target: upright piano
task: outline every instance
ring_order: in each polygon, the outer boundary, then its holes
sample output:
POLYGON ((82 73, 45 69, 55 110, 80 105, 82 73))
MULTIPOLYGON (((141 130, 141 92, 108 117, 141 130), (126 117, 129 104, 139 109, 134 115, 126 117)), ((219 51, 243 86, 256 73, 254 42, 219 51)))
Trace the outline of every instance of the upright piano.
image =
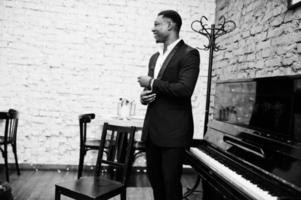
POLYGON ((240 200, 290 200, 301 199, 301 76, 285 76, 281 77, 256 78, 254 79, 220 81, 216 83, 212 120, 209 121, 206 132, 203 140, 195 140, 190 149, 186 151, 186 155, 188 162, 196 171, 201 178, 203 185, 212 190, 211 195, 207 196, 205 190, 204 199, 217 200, 217 199, 240 200))

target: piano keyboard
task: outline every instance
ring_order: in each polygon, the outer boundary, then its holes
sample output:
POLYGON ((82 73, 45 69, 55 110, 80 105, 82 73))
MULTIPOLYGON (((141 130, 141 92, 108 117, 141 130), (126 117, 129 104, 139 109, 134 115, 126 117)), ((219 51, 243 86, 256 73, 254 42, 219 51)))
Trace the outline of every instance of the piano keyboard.
POLYGON ((221 176, 235 186, 248 195, 252 198, 258 200, 275 200, 279 199, 275 196, 273 196, 267 191, 265 191, 258 187, 258 186, 247 180, 240 175, 230 169, 219 162, 200 150, 200 149, 191 146, 190 150, 196 157, 210 168, 219 175, 221 176))

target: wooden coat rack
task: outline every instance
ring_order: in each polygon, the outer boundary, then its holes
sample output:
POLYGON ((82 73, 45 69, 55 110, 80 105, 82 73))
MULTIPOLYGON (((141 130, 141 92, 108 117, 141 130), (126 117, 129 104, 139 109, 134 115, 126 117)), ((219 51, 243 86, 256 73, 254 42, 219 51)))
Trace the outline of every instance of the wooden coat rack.
POLYGON ((199 48, 197 49, 204 50, 209 50, 209 62, 208 71, 207 82, 206 103, 205 112, 204 127, 204 131, 203 133, 205 134, 207 130, 207 126, 209 115, 210 98, 211 92, 211 86, 212 70, 213 54, 214 50, 216 52, 221 50, 225 50, 227 48, 221 48, 221 46, 216 44, 216 39, 221 36, 228 33, 232 32, 236 27, 236 25, 234 21, 230 20, 226 20, 224 16, 221 16, 218 21, 217 25, 213 24, 212 23, 210 27, 204 22, 209 20, 204 16, 203 16, 199 19, 201 20, 196 20, 191 23, 191 26, 192 30, 206 37, 209 41, 208 45, 204 45, 204 48, 199 48), (197 24, 199 25, 199 29, 195 28, 197 24))

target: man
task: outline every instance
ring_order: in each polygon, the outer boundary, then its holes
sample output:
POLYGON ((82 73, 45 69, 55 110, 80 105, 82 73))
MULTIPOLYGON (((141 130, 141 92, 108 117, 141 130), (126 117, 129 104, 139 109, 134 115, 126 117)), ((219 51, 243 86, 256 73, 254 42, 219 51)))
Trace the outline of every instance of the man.
POLYGON ((144 76, 138 77, 138 81, 141 86, 145 88, 140 97, 141 103, 148 106, 143 127, 142 139, 146 145, 147 170, 149 179, 152 186, 155 200, 178 200, 182 199, 182 190, 181 179, 185 148, 189 147, 193 134, 193 121, 191 99, 199 73, 199 64, 200 60, 198 51, 185 44, 183 40, 179 39, 179 34, 182 23, 181 16, 175 11, 171 10, 167 10, 159 13, 155 21, 152 31, 157 43, 163 43, 163 49, 155 54, 150 58, 148 76, 144 76))

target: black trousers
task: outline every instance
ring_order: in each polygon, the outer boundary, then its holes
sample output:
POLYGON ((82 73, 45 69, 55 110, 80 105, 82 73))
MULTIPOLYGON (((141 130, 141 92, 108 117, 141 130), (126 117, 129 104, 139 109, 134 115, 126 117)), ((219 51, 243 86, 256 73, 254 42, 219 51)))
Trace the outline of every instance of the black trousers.
POLYGON ((183 196, 182 190, 181 177, 183 169, 184 156, 185 152, 185 147, 161 147, 153 144, 149 139, 146 144, 147 173, 152 187, 153 188, 154 200, 181 200, 183 196))

